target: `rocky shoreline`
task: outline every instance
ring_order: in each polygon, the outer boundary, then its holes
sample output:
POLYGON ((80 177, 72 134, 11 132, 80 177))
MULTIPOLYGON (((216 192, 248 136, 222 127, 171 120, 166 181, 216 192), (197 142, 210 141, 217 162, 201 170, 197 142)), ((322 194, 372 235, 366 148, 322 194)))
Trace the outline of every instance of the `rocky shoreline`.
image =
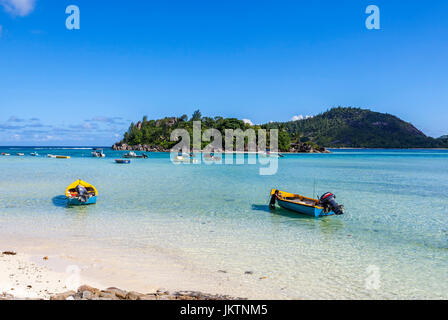
POLYGON ((146 144, 142 145, 139 145, 131 146, 125 143, 115 143, 111 148, 115 151, 134 151, 155 152, 170 152, 170 150, 169 149, 165 149, 159 146, 150 146, 146 144))
MULTIPOLYGON (((149 293, 144 293, 133 291, 124 290, 116 287, 110 287, 102 290, 97 288, 103 288, 107 285, 96 282, 95 278, 86 279, 82 282, 92 284, 78 287, 70 282, 70 276, 68 272, 63 273, 56 271, 46 263, 54 258, 46 256, 42 257, 17 253, 16 251, 9 250, 7 251, 0 251, 0 301, 3 300, 247 300, 247 298, 242 298, 230 296, 223 294, 210 294, 198 291, 189 290, 171 291, 161 288, 150 286, 149 293), (34 262, 38 260, 45 262, 40 263, 34 262)), ((54 266, 61 267, 60 262, 54 261, 54 266)))
MULTIPOLYGON (((125 143, 116 143, 111 147, 115 151, 131 151, 154 152, 170 152, 170 149, 165 149, 159 146, 153 146, 145 144, 141 144, 133 146, 129 145, 125 143)), ((315 147, 309 144, 305 143, 295 143, 291 145, 291 149, 287 152, 281 152, 284 153, 332 153, 324 147, 315 147)), ((223 152, 225 151, 220 151, 223 152)), ((261 152, 263 151, 258 151, 261 152)))
MULTIPOLYGON (((159 289, 154 293, 149 293, 145 294, 133 291, 127 291, 114 287, 112 287, 102 290, 86 285, 82 285, 76 291, 69 291, 51 296, 49 300, 129 300, 208 300, 247 300, 243 298, 235 298, 224 295, 214 295, 191 291, 182 291, 170 292, 163 289, 159 289)), ((28 299, 19 299, 9 294, 2 293, 4 294, 0 294, 0 301, 11 300, 45 300, 41 298, 35 299, 26 298, 28 299)))

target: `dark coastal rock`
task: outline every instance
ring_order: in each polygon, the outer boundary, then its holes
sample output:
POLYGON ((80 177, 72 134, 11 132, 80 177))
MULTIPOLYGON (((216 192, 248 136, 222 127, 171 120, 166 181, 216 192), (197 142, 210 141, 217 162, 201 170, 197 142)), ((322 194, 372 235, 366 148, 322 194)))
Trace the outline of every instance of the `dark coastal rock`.
POLYGON ((162 147, 158 146, 151 146, 146 144, 142 145, 141 144, 133 146, 131 146, 125 143, 115 143, 112 147, 113 150, 118 151, 132 151, 153 152, 169 152, 169 150, 167 149, 163 149, 162 147))
POLYGON ((315 147, 310 144, 306 143, 302 143, 298 142, 300 143, 292 143, 291 146, 290 152, 307 153, 331 153, 330 151, 323 147, 315 146, 317 147, 315 147))

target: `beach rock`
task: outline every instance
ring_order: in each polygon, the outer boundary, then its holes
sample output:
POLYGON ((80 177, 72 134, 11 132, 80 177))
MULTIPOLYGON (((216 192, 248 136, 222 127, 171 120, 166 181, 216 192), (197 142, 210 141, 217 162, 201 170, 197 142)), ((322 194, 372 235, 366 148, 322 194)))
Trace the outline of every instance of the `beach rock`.
POLYGON ((179 300, 197 300, 197 298, 191 296, 185 295, 179 295, 174 297, 176 298, 174 299, 179 300))
POLYGON ((157 295, 155 294, 144 294, 146 295, 142 295, 138 298, 141 298, 138 300, 157 300, 157 295))
POLYGON ((128 292, 126 296, 126 300, 140 300, 140 298, 143 294, 137 292, 131 291, 129 292, 128 292))
POLYGON ((73 291, 69 291, 67 292, 55 295, 50 297, 50 300, 66 300, 70 297, 72 297, 74 300, 73 296, 77 293, 73 291))
POLYGON ((17 255, 17 253, 12 251, 5 251, 1 253, 4 255, 13 255, 13 256, 17 255))
POLYGON ((120 300, 115 294, 106 292, 101 292, 99 296, 99 299, 104 300, 120 300))
POLYGON ((168 295, 169 293, 170 292, 166 289, 164 288, 160 288, 155 292, 159 295, 168 295))
MULTIPOLYGON (((241 298, 235 298, 223 295, 213 295, 192 291, 178 291, 174 293, 170 293, 165 289, 160 289, 155 293, 150 293, 144 294, 133 291, 128 292, 115 287, 111 287, 105 290, 101 291, 97 289, 83 284, 78 290, 78 292, 70 291, 61 294, 53 295, 49 300, 245 300, 241 298)), ((0 300, 11 300, 15 297, 10 296, 0 295, 0 300)))
POLYGON ((91 287, 87 285, 83 285, 78 288, 78 293, 83 293, 87 291, 88 292, 92 293, 94 295, 99 296, 101 292, 99 289, 91 287))
POLYGON ((119 289, 115 287, 111 287, 104 290, 105 293, 109 293, 113 294, 117 297, 121 299, 126 299, 127 292, 123 290, 119 289))
POLYGON ((83 291, 82 295, 82 299, 92 300, 94 297, 95 296, 91 293, 93 292, 87 291, 83 291))

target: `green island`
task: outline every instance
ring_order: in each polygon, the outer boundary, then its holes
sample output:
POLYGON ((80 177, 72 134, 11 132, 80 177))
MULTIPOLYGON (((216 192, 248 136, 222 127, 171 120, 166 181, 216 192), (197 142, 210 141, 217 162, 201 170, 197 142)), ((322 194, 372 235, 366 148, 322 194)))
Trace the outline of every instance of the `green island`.
MULTIPOLYGON (((186 115, 155 120, 148 120, 147 116, 136 123, 132 123, 121 141, 113 145, 113 150, 133 150, 159 152, 167 152, 178 142, 170 141, 171 132, 176 129, 185 129, 192 135, 194 121, 201 121, 202 132, 210 128, 218 129, 223 136, 226 129, 240 130, 254 129, 257 133, 259 129, 279 129, 278 146, 280 152, 319 153, 328 153, 327 148, 448 148, 448 136, 434 138, 427 136, 410 123, 404 121, 394 115, 376 112, 366 109, 347 107, 337 107, 312 117, 300 120, 284 122, 272 122, 260 125, 252 125, 242 120, 234 118, 212 117, 203 117, 200 110, 195 111, 190 118, 186 115)), ((203 148, 210 142, 202 142, 203 148)), ((269 145, 269 134, 267 138, 269 145)))

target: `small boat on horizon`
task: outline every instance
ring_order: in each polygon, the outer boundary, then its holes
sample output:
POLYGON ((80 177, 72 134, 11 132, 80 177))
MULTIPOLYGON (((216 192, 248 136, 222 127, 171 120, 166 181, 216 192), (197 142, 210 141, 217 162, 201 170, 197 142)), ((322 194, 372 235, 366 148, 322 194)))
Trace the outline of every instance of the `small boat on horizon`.
POLYGON ((8 153, 1 153, 2 156, 10 156, 10 154, 8 153))
POLYGON ((340 215, 344 214, 344 206, 336 203, 334 194, 330 193, 326 193, 318 199, 309 198, 298 194, 294 194, 274 189, 272 189, 270 195, 271 197, 269 205, 271 209, 275 209, 276 201, 282 208, 299 213, 315 217, 318 217, 334 215, 340 215))
POLYGON ((72 158, 70 156, 66 156, 56 155, 48 154, 47 157, 51 158, 64 159, 68 159, 72 158))
POLYGON ((35 152, 33 152, 29 154, 34 157, 39 156, 39 154, 35 152))
POLYGON ((93 149, 95 150, 91 152, 91 153, 93 157, 102 158, 106 157, 106 156, 103 150, 101 149, 93 149))
POLYGON ((130 152, 122 156, 125 158, 138 158, 143 159, 141 158, 145 159, 149 157, 144 153, 141 154, 143 155, 137 155, 134 151, 130 151, 130 152))
POLYGON ((130 164, 131 162, 131 160, 125 159, 115 159, 115 162, 119 164, 130 164))
POLYGON ((22 153, 17 153, 17 156, 24 156, 26 154, 22 153))
POLYGON ((96 204, 97 200, 98 193, 96 188, 92 185, 86 182, 79 179, 67 187, 65 194, 67 198, 68 205, 85 205, 96 204))

